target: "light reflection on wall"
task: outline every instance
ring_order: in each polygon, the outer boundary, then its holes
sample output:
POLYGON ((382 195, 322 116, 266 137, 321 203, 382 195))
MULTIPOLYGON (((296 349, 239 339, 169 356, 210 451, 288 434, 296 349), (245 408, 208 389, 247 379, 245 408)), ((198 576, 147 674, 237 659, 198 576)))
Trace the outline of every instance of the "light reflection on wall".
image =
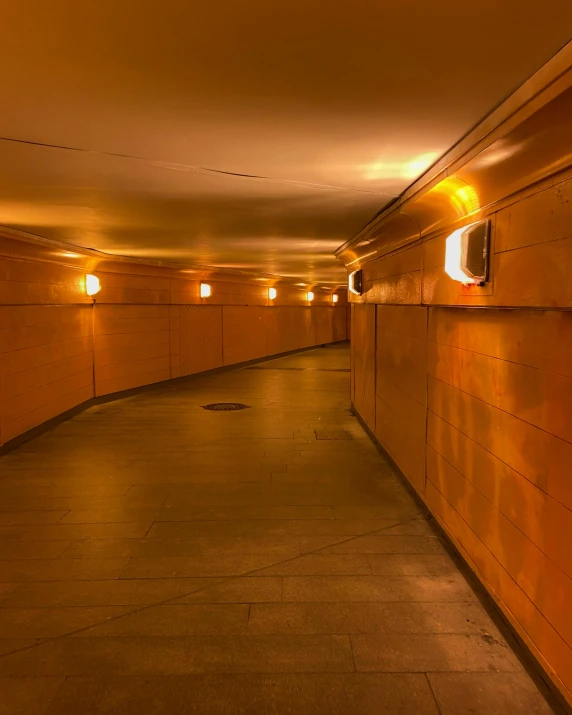
POLYGON ((480 206, 479 198, 474 188, 471 185, 467 184, 458 188, 451 196, 451 201, 460 218, 470 214, 478 210, 480 206))
POLYGON ((427 195, 427 199, 436 201, 435 210, 441 211, 444 209, 442 202, 445 201, 450 204, 458 218, 463 218, 481 209, 479 197, 474 187, 462 179, 452 176, 446 178, 429 191, 427 195), (437 208, 441 205, 440 209, 437 208))

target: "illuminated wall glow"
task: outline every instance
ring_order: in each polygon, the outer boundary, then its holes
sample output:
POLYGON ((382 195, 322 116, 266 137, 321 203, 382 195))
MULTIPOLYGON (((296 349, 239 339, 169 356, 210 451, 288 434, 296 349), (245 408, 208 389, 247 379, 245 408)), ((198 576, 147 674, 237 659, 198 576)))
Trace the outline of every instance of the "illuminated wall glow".
POLYGON ((366 170, 366 178, 371 180, 397 178, 409 180, 413 180, 418 178, 422 174, 436 161, 439 156, 439 152, 427 152, 417 156, 411 160, 407 161, 379 161, 369 165, 366 170))
POLYGON ((270 300, 274 300, 275 299, 277 295, 277 291, 276 288, 272 287, 268 289, 268 296, 270 300))
POLYGON ((85 278, 85 288, 87 296, 92 296, 97 294, 101 290, 100 282, 98 277, 92 274, 87 274, 85 278))
POLYGON ((314 297, 314 293, 312 291, 308 291, 307 295, 307 299, 309 302, 313 301, 314 297))
POLYGON ((203 298, 207 298, 211 296, 211 288, 210 284, 205 283, 201 283, 200 286, 200 297, 203 298))
POLYGON ((332 297, 332 301, 333 303, 337 303, 339 298, 337 294, 333 294, 332 297))
POLYGON ((467 216, 480 208, 480 204, 478 196, 474 188, 468 184, 459 188, 451 195, 451 201, 459 216, 467 216))

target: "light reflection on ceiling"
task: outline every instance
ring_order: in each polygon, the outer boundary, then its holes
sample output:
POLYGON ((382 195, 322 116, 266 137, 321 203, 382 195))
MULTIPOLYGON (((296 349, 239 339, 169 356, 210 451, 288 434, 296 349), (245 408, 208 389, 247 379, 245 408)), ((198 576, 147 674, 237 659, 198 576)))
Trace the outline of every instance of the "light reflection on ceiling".
MULTIPOLYGON (((572 11, 570 0, 545 0, 539 22, 537 0, 484 0, 471 6, 451 0, 426 4, 411 0, 391 4, 362 0, 351 3, 250 0, 217 0, 200 4, 177 0, 160 5, 151 0, 80 2, 73 0, 23 0, 6 4, 0 29, 0 74, 3 102, 0 125, 0 224, 71 244, 134 257, 250 270, 331 285, 343 281, 345 270, 331 254, 419 176, 446 150, 541 66, 569 39, 572 11)), ((472 197, 463 188, 457 196, 460 211, 470 212, 472 197)))

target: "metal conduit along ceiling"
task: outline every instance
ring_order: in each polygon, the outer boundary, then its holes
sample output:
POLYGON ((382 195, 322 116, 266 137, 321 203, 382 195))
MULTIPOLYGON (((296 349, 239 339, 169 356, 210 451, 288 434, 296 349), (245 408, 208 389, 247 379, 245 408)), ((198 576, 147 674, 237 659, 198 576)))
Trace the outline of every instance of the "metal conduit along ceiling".
POLYGON ((550 58, 571 37, 572 5, 568 0, 481 0, 476 3, 362 0, 335 3, 330 0, 213 0, 209 2, 138 0, 21 0, 4 5, 0 36, 2 104, 0 128, 0 225, 77 245, 126 256, 263 272, 328 284, 344 282, 345 270, 332 254, 463 135, 550 58))

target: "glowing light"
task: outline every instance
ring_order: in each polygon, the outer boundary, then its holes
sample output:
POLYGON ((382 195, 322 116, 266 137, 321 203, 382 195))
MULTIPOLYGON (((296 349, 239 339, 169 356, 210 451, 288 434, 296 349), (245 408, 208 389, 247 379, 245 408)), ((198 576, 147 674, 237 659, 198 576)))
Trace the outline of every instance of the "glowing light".
POLYGON ((488 238, 489 224, 488 219, 469 224, 453 232, 446 240, 445 271, 451 278, 465 285, 484 285, 487 279, 488 238), (475 275, 478 271, 482 275, 475 275))
POLYGON ((87 296, 92 296, 97 294, 101 289, 99 278, 96 276, 91 274, 87 274, 85 278, 85 288, 87 296))
POLYGON ((446 243, 445 271, 452 279, 465 284, 466 282, 471 283, 462 269, 462 234, 464 229, 459 229, 453 233, 447 238, 446 243))
POLYGON ((363 287, 362 282, 363 275, 360 268, 360 270, 353 271, 353 272, 349 274, 348 281, 348 289, 352 294, 357 295, 361 295, 363 291, 363 287))
POLYGON ((313 301, 314 297, 314 293, 312 291, 308 291, 307 295, 307 299, 309 302, 313 301))
POLYGON ((275 299, 277 295, 277 289, 272 287, 268 289, 268 296, 270 300, 274 300, 275 299))
POLYGON ((200 297, 203 298, 207 298, 211 296, 211 288, 210 284, 205 283, 201 283, 200 286, 200 297))
POLYGON ((332 297, 332 302, 337 304, 339 297, 337 294, 333 294, 332 297))

